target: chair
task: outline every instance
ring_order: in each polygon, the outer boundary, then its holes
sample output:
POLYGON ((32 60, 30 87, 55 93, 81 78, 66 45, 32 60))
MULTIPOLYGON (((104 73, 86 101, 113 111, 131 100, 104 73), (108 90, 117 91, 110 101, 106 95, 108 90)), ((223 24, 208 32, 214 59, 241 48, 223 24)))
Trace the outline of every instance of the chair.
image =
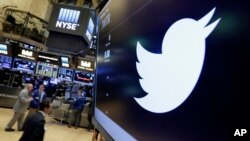
POLYGON ((62 105, 58 108, 53 110, 55 111, 53 112, 54 118, 59 119, 61 124, 63 124, 61 123, 65 120, 67 120, 67 115, 69 111, 70 104, 60 104, 62 105))
POLYGON ((50 114, 49 115, 53 117, 55 117, 55 112, 54 114, 55 110, 55 109, 59 108, 61 105, 61 100, 59 99, 53 99, 52 103, 51 104, 52 110, 50 114))
POLYGON ((61 100, 59 99, 53 99, 52 104, 51 105, 53 109, 58 108, 59 108, 61 104, 61 100))

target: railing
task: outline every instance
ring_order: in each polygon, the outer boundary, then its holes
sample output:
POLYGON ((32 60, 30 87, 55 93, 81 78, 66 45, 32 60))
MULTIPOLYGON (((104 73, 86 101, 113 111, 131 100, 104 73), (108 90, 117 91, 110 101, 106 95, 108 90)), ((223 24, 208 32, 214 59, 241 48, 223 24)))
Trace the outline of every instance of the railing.
POLYGON ((6 9, 4 14, 1 19, 5 19, 5 21, 1 20, 2 22, 2 31, 6 33, 9 33, 19 35, 33 40, 43 44, 46 44, 47 39, 49 35, 49 31, 47 29, 46 30, 48 22, 26 11, 19 10, 15 9, 6 9))

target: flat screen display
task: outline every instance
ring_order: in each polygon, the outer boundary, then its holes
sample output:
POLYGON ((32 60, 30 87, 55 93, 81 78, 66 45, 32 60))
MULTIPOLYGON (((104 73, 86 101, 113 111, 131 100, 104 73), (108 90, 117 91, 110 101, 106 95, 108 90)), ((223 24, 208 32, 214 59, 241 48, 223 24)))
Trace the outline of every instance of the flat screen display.
POLYGON ((74 73, 74 77, 73 81, 81 82, 86 83, 93 83, 94 79, 94 74, 84 72, 75 70, 74 73))
POLYGON ((39 61, 37 62, 43 62, 49 65, 50 66, 52 66, 50 65, 55 66, 53 65, 58 66, 60 61, 58 60, 58 56, 54 54, 50 54, 43 52, 39 52, 37 60, 39 61))
POLYGON ((136 1, 110 0, 99 15, 99 39, 96 71, 97 75, 96 90, 95 125, 104 135, 105 131, 112 140, 126 141, 130 140, 149 141, 217 141, 240 140, 245 136, 239 136, 239 129, 250 131, 249 124, 249 93, 250 63, 249 25, 249 6, 247 2, 230 0, 226 2, 205 0, 206 1, 193 0, 189 1, 171 0, 140 0, 136 1))
POLYGON ((0 54, 4 54, 7 55, 8 53, 7 45, 3 44, 0 44, 0 54))
POLYGON ((61 65, 62 67, 66 67, 69 68, 70 67, 69 62, 69 58, 67 57, 61 57, 61 65))
POLYGON ((58 68, 58 66, 51 64, 43 62, 37 62, 36 73, 36 74, 49 77, 53 77, 57 78, 58 68))
POLYGON ((13 64, 12 69, 22 71, 29 73, 34 73, 36 67, 36 63, 34 62, 28 61, 23 59, 17 58, 15 58, 13 64))
POLYGON ((0 68, 11 68, 12 58, 12 57, 7 56, 3 55, 0 55, 0 68))
POLYGON ((90 16, 89 20, 86 32, 85 34, 89 41, 91 41, 94 29, 94 25, 95 26, 93 21, 91 17, 90 16))
POLYGON ((59 68, 58 74, 58 78, 69 81, 72 81, 73 75, 73 70, 71 69, 63 68, 59 68))

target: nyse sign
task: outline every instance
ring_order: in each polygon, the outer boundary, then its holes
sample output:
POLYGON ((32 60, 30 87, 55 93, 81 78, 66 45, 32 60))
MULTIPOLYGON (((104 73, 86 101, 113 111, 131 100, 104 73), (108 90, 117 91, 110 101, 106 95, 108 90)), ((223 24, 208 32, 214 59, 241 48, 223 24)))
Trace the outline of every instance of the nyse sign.
POLYGON ((57 19, 56 26, 56 27, 70 30, 74 30, 74 31, 78 29, 76 29, 79 25, 79 23, 80 11, 76 10, 61 8, 57 19))
POLYGON ((56 26, 57 27, 65 29, 74 30, 76 30, 76 27, 80 26, 78 25, 80 24, 69 23, 67 22, 57 21, 56 26))

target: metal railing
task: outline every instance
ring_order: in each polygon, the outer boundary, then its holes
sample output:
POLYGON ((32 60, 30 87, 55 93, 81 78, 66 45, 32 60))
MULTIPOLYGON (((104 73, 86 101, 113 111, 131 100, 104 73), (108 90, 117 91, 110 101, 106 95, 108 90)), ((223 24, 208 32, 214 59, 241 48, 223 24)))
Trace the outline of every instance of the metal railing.
POLYGON ((2 17, 2 19, 5 19, 5 21, 2 20, 2 31, 6 33, 9 33, 19 35, 33 40, 43 44, 46 44, 47 39, 49 35, 49 31, 47 30, 47 26, 48 22, 44 20, 37 16, 30 13, 29 12, 16 9, 7 8, 4 13, 2 17))

